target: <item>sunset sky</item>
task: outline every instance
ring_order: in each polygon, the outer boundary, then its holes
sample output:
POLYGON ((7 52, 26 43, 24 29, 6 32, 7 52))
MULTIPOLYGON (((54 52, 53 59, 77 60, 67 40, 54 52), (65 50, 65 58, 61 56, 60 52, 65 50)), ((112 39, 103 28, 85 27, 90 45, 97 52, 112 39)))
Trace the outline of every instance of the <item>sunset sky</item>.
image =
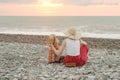
POLYGON ((120 0, 0 0, 0 16, 120 16, 120 0))

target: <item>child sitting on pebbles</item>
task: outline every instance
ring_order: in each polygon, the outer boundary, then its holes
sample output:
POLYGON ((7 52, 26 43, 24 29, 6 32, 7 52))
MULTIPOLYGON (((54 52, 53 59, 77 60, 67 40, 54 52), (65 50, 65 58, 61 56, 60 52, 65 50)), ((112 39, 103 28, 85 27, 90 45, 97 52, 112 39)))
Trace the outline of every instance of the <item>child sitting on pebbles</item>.
MULTIPOLYGON (((59 42, 57 38, 54 34, 52 34, 48 36, 47 35, 46 42, 48 45, 51 44, 52 44, 57 51, 59 48, 58 42, 59 42)), ((51 46, 48 52, 48 63, 58 62, 59 61, 59 57, 55 54, 51 46)))

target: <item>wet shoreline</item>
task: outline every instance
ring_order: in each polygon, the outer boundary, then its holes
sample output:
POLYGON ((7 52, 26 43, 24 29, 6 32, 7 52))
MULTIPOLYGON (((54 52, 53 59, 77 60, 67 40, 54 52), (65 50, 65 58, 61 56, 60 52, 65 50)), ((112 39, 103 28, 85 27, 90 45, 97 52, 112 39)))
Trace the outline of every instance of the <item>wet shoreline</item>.
MULTIPOLYGON (((22 43, 36 44, 45 45, 45 39, 47 35, 35 35, 21 34, 0 34, 0 42, 10 42, 15 43, 13 42, 22 43)), ((104 50, 104 48, 111 49, 120 49, 120 39, 114 39, 100 38, 86 37, 82 37, 82 39, 86 41, 88 44, 89 48, 101 48, 99 49, 103 48, 104 50)), ((58 36, 60 35, 57 36, 60 41, 60 44, 64 38, 65 40, 65 36, 58 36)))

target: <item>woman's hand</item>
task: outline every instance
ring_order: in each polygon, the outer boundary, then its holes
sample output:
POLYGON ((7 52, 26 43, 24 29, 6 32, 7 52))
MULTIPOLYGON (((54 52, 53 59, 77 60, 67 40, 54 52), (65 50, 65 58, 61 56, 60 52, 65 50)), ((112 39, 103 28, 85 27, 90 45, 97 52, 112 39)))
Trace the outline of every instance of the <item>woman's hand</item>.
POLYGON ((82 41, 82 44, 88 45, 87 44, 85 41, 82 41))
POLYGON ((86 42, 81 39, 80 40, 81 44, 87 45, 87 42, 86 42))

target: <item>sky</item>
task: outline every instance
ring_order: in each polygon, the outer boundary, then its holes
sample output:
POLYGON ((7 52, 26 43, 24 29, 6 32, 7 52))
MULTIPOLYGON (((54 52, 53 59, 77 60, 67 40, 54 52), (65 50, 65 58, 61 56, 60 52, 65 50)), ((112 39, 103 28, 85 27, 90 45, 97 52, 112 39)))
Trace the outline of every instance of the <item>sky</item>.
POLYGON ((120 0, 0 0, 0 16, 120 16, 120 0))

